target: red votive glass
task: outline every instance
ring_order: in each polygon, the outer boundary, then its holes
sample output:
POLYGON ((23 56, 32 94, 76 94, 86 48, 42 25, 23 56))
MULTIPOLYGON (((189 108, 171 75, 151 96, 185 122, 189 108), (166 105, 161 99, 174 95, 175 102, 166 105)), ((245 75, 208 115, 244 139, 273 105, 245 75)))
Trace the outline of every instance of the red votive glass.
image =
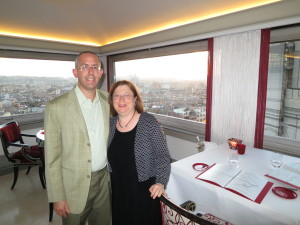
POLYGON ((244 144, 237 144, 237 148, 238 154, 245 154, 246 145, 244 144))

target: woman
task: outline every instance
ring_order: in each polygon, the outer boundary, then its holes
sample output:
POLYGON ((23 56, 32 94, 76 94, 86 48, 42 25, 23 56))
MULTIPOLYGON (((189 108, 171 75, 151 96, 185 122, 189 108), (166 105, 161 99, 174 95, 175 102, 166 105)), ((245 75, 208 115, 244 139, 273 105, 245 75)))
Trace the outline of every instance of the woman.
POLYGON ((111 174, 112 190, 112 215, 113 225, 161 225, 161 211, 158 197, 164 193, 164 189, 168 181, 170 173, 170 156, 162 129, 155 117, 143 111, 143 106, 141 98, 134 84, 128 81, 124 80, 115 83, 111 88, 109 95, 109 101, 113 118, 111 119, 109 140, 108 155, 109 169, 111 174))

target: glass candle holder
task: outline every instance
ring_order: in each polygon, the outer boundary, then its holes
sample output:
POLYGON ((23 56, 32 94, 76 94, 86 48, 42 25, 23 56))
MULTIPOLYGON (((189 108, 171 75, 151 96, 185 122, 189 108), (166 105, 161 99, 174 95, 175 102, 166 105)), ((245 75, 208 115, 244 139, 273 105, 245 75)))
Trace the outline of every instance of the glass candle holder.
POLYGON ((234 138, 230 138, 229 140, 228 138, 228 142, 230 149, 232 149, 236 150, 237 149, 237 145, 242 143, 242 140, 234 138))

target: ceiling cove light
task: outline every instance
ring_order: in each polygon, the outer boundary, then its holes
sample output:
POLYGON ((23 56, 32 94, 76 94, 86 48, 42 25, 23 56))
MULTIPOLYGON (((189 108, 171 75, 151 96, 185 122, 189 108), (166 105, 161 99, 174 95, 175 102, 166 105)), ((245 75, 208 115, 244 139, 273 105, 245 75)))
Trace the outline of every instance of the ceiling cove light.
POLYGON ((105 44, 111 44, 117 42, 122 41, 141 36, 161 31, 181 26, 213 18, 220 16, 245 10, 265 5, 271 4, 276 2, 285 1, 283 0, 260 0, 262 1, 257 0, 256 3, 250 4, 240 5, 234 8, 230 8, 219 12, 205 15, 202 14, 200 18, 196 16, 190 19, 183 20, 179 22, 166 24, 162 26, 152 27, 149 29, 141 31, 129 36, 118 38, 120 39, 106 41, 108 42, 102 44, 90 42, 85 42, 69 40, 57 38, 49 37, 34 35, 29 35, 18 33, 0 31, 0 35, 6 36, 10 36, 24 38, 43 40, 48 41, 61 42, 66 43, 83 45, 99 47, 105 44))
POLYGON ((263 1, 259 1, 254 4, 241 5, 235 8, 231 8, 227 10, 224 10, 220 12, 211 14, 203 15, 202 13, 201 17, 196 17, 192 19, 188 20, 185 20, 180 22, 168 24, 164 26, 154 28, 143 31, 130 36, 125 37, 120 39, 109 42, 108 44, 110 44, 121 41, 126 40, 137 37, 153 33, 173 28, 201 21, 208 19, 214 18, 220 16, 226 15, 232 13, 238 12, 249 9, 273 3, 282 1, 284 0, 267 0, 263 1))
POLYGON ((101 45, 97 43, 87 42, 74 41, 70 40, 61 39, 57 38, 47 37, 32 35, 27 35, 15 33, 10 32, 6 32, 0 31, 0 35, 7 36, 23 38, 34 39, 48 41, 60 42, 72 44, 77 44, 82 45, 93 46, 97 47, 101 46, 101 45))

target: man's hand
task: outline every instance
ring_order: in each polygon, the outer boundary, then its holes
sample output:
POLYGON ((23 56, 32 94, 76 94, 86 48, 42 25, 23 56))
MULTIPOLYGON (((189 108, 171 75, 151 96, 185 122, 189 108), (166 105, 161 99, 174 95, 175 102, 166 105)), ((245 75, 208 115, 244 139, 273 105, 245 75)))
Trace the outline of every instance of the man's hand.
POLYGON ((70 209, 69 208, 66 200, 62 200, 64 201, 54 202, 54 209, 57 214, 61 216, 66 218, 67 217, 67 213, 71 213, 70 209))

